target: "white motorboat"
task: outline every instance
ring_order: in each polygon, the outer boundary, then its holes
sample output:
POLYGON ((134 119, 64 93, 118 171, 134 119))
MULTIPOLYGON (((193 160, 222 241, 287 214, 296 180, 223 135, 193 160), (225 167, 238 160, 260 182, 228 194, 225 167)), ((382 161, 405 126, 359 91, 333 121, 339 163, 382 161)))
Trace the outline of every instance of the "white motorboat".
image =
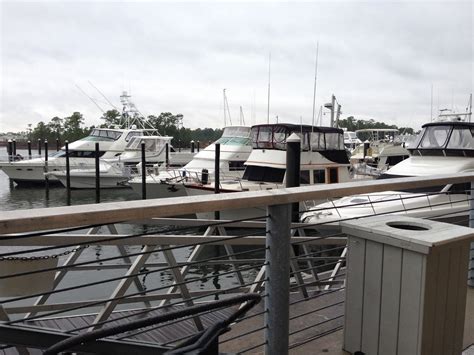
MULTIPOLYGON (((133 137, 139 136, 156 135, 156 130, 149 126, 134 105, 130 100, 130 96, 124 92, 121 97, 121 101, 123 104, 122 121, 122 125, 128 128, 123 129, 119 128, 94 128, 88 136, 76 141, 69 143, 69 147, 70 169, 82 169, 94 167, 95 149, 95 144, 99 142, 99 155, 101 159, 118 159, 124 152, 125 148, 133 137)), ((49 155, 47 161, 44 157, 8 162, 0 162, 0 168, 11 180, 20 185, 45 184, 45 173, 62 171, 66 169, 66 152, 64 146, 60 150, 49 155)), ((59 183, 56 177, 52 176, 47 180, 51 183, 59 183)))
POLYGON ((354 175, 365 176, 371 176, 376 177, 391 167, 409 157, 409 153, 405 146, 400 138, 398 129, 362 129, 355 132, 357 136, 364 139, 364 143, 359 144, 352 152, 350 160, 353 167, 353 171, 354 175))
MULTIPOLYGON (((132 176, 138 174, 137 166, 141 161, 141 144, 145 143, 145 157, 147 165, 162 164, 166 163, 166 145, 170 146, 172 137, 164 136, 134 136, 128 143, 123 153, 116 159, 101 159, 99 165, 100 188, 117 188, 128 187, 127 182, 132 176)), ((95 168, 82 168, 70 170, 70 187, 74 189, 88 189, 96 187, 96 169, 95 168)), ((62 185, 67 186, 67 176, 66 171, 61 171, 57 172, 50 172, 48 175, 58 179, 62 185)))
MULTIPOLYGON (((344 147, 343 130, 336 128, 278 123, 280 124, 266 124, 253 126, 251 130, 253 150, 245 164, 245 171, 242 179, 224 179, 220 181, 220 192, 225 193, 274 189, 284 187, 286 182, 286 139, 294 133, 300 137, 302 142, 300 184, 311 184, 336 183, 349 180, 349 161, 344 147)), ((221 218, 230 219, 250 218, 265 215, 265 208, 251 208, 247 209, 221 211, 221 218)), ((185 183, 187 195, 213 194, 215 188, 214 181, 207 184, 200 182, 185 183)), ((212 213, 198 214, 198 218, 213 218, 212 213)))
MULTIPOLYGON (((302 221, 311 224, 318 224, 321 230, 338 228, 339 220, 358 218, 378 214, 400 214, 423 218, 434 218, 449 221, 460 216, 467 216, 469 208, 469 184, 448 184, 448 185, 407 190, 391 191, 352 196, 321 204, 316 206, 302 216, 302 221)), ((474 171, 474 123, 461 121, 459 115, 454 115, 455 120, 439 121, 425 124, 417 139, 409 148, 411 156, 383 173, 379 179, 461 173, 474 171)))
POLYGON ((355 149, 356 147, 362 143, 362 142, 357 136, 356 132, 350 131, 344 131, 344 146, 351 151, 355 149))
MULTIPOLYGON (((170 197, 185 196, 186 194, 183 184, 184 182, 201 181, 203 169, 207 175, 208 180, 213 182, 215 167, 215 144, 220 143, 220 161, 219 166, 221 179, 230 178, 241 177, 244 169, 244 163, 249 156, 252 149, 250 134, 250 127, 240 126, 230 126, 224 128, 221 138, 198 153, 194 156, 193 160, 180 169, 172 168, 167 169, 162 166, 158 167, 154 173, 148 174, 146 181, 147 197, 152 198, 163 198, 170 197)), ((137 194, 141 194, 142 188, 142 179, 140 175, 130 180, 129 184, 137 194)))

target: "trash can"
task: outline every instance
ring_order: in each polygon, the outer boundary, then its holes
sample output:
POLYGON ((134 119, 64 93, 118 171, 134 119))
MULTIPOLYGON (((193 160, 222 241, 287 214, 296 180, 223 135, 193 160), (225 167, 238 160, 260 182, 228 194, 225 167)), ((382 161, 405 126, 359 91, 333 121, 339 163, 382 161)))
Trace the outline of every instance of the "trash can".
POLYGON ((365 354, 447 354, 461 354, 462 345, 465 315, 469 250, 470 242, 474 236, 474 229, 444 223, 401 216, 375 216, 341 223, 342 232, 348 235, 347 277, 345 311, 344 350, 353 353, 360 351, 365 354))

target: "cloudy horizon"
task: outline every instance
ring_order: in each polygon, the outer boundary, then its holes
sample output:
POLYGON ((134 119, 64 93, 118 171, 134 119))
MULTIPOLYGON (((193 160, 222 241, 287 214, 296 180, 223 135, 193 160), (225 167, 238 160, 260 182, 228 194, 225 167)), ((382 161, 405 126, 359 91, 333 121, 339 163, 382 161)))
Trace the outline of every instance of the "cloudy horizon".
MULTIPOLYGON (((206 2, 201 3, 72 1, 14 2, 0 2, 1 21, 1 71, 0 132, 25 130, 29 123, 47 122, 54 116, 65 117, 76 111, 83 113, 87 125, 99 124, 102 113, 76 86, 95 99, 104 110, 112 109, 89 82, 94 85, 118 107, 121 91, 131 91, 132 99, 144 115, 168 112, 184 114, 184 127, 223 127, 222 89, 226 89, 233 124, 238 123, 241 105, 247 124, 264 123, 267 117, 268 56, 271 51, 271 88, 270 121, 300 123, 311 124, 316 45, 319 41, 319 53, 316 104, 318 108, 335 95, 342 106, 342 118, 353 116, 358 119, 370 119, 417 129, 430 119, 432 86, 434 115, 441 108, 465 109, 473 86, 473 5, 471 1, 369 2, 350 1, 301 3, 259 2, 228 3, 206 2)), ((322 123, 327 125, 330 119, 325 115, 322 123)))

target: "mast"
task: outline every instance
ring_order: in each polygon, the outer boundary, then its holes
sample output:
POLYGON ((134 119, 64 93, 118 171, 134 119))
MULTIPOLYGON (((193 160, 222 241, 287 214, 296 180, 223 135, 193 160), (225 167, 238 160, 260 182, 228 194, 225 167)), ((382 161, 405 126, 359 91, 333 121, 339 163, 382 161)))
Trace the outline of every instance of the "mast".
MULTIPOLYGON (((317 43, 316 52, 315 71, 314 83, 313 96, 312 118, 312 127, 313 127, 314 127, 315 121, 315 101, 316 97, 317 79, 318 60, 319 44, 319 40, 317 43)), ((315 128, 313 128, 311 129, 313 130, 315 128)))
POLYGON ((431 111, 430 122, 434 121, 433 120, 433 84, 431 84, 431 111))
POLYGON ((330 127, 334 127, 334 123, 335 109, 335 96, 333 93, 331 100, 331 118, 330 127))
POLYGON ((269 117, 270 99, 270 82, 271 64, 271 51, 269 54, 269 58, 268 75, 268 91, 267 108, 267 124, 269 124, 269 117))
POLYGON ((224 118, 224 127, 228 126, 227 125, 226 112, 226 90, 224 87, 223 92, 223 102, 224 118))

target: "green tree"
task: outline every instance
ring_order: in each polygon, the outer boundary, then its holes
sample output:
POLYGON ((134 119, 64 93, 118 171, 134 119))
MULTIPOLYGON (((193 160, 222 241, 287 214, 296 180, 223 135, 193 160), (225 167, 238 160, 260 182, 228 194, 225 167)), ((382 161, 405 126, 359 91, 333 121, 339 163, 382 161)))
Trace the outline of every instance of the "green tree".
POLYGON ((104 113, 101 118, 105 122, 99 127, 106 127, 119 126, 119 128, 122 124, 121 119, 121 113, 115 109, 111 110, 109 110, 104 113))
POLYGON ((70 116, 64 118, 64 134, 63 139, 71 142, 79 139, 84 137, 87 133, 87 129, 83 128, 84 120, 83 115, 79 112, 75 112, 70 116))

